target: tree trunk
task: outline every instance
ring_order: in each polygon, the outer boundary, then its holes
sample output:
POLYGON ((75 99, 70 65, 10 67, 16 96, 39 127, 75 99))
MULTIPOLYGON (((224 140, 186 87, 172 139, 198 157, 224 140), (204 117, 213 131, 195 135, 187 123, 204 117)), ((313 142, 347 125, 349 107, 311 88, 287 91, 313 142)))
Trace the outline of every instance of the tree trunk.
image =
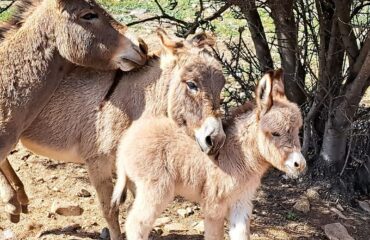
POLYGON ((271 10, 271 14, 275 24, 278 39, 279 51, 284 71, 284 79, 285 89, 288 99, 300 105, 304 103, 306 99, 306 97, 304 89, 305 71, 300 61, 298 50, 298 43, 297 39, 298 31, 297 26, 294 19, 293 6, 294 1, 292 0, 281 1, 275 0, 268 0, 267 3, 271 10))
POLYGON ((255 0, 247 0, 245 1, 240 1, 236 2, 244 16, 247 21, 249 30, 253 41, 260 67, 260 70, 263 72, 273 69, 273 62, 270 51, 267 41, 263 25, 255 4, 255 0))
MULTIPOLYGON (((343 167, 343 163, 345 159, 347 141, 349 129, 356 111, 363 96, 370 83, 370 51, 368 51, 366 58, 358 74, 352 83, 347 86, 342 97, 338 97, 334 102, 333 107, 326 124, 325 129, 321 153, 321 156, 328 166, 336 166, 338 171, 343 167)), ((370 32, 367 37, 370 38, 370 32)))
POLYGON ((323 0, 317 0, 316 5, 319 18, 320 47, 319 52, 319 71, 317 87, 313 102, 309 111, 304 120, 304 137, 302 149, 303 152, 306 156, 307 154, 312 142, 315 150, 315 155, 321 151, 321 147, 318 142, 313 142, 312 139, 313 135, 317 135, 322 136, 325 131, 325 122, 328 116, 332 98, 339 92, 340 86, 343 79, 342 74, 342 67, 344 59, 344 52, 341 39, 336 15, 334 2, 323 0))

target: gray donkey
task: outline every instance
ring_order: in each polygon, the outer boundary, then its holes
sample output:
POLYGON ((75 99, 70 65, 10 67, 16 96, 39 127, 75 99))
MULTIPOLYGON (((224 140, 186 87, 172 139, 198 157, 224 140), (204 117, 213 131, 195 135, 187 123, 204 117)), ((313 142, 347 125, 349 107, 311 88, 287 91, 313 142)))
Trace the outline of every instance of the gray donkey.
POLYGON ((11 221, 18 222, 21 209, 19 202, 13 188, 9 185, 8 180, 3 174, 7 164, 3 165, 7 156, 17 143, 21 135, 30 125, 48 102, 61 81, 64 75, 77 65, 103 70, 121 69, 125 72, 145 63, 147 58, 145 45, 135 43, 125 36, 126 27, 117 22, 93 0, 24 0, 17 3, 16 12, 8 24, 2 25, 1 31, 2 41, 0 45, 0 163, 0 184, 4 187, 0 188, 0 196, 6 204, 5 211, 10 214, 11 221))

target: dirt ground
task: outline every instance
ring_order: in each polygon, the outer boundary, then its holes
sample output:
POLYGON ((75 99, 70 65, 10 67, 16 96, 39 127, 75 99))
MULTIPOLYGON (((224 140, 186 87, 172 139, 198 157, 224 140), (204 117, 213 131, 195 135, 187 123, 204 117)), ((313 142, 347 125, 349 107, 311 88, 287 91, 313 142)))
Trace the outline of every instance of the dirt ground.
MULTIPOLYGON (((27 192, 30 199, 29 214, 22 214, 19 224, 11 224, 3 210, 4 206, 0 204, 0 239, 5 230, 10 230, 16 235, 16 239, 99 239, 101 231, 106 225, 99 208, 95 191, 89 183, 87 172, 83 165, 56 162, 42 157, 36 156, 21 147, 17 147, 9 159, 24 183, 27 192), (63 216, 51 213, 51 204, 56 200, 76 203, 85 210, 81 216, 63 216), (83 197, 79 194, 82 188, 91 193, 90 197, 83 197)), ((323 229, 324 224, 339 222, 345 226, 351 236, 358 240, 368 240, 370 235, 370 215, 359 209, 343 204, 339 207, 337 202, 330 202, 326 194, 327 186, 323 185, 315 188, 319 194, 319 198, 315 200, 309 199, 311 206, 309 213, 303 213, 293 209, 293 205, 305 195, 306 189, 303 179, 299 180, 285 180, 280 172, 272 171, 266 176, 256 198, 251 228, 252 234, 252 240, 283 239, 326 239, 323 229), (343 207, 342 213, 347 219, 340 218, 333 210, 339 208, 343 207)), ((160 217, 169 217, 171 221, 166 224, 180 223, 185 230, 174 232, 168 232, 166 227, 160 227, 153 231, 153 239, 179 240, 192 239, 196 240, 203 239, 202 233, 194 229, 194 225, 202 220, 201 210, 193 204, 178 198, 160 217), (182 217, 177 213, 177 209, 184 209, 190 206, 195 212, 187 217, 182 217)), ((129 200, 121 209, 120 220, 122 230, 124 225, 127 207, 133 201, 129 200)), ((227 239, 227 223, 226 228, 225 239, 227 239)))

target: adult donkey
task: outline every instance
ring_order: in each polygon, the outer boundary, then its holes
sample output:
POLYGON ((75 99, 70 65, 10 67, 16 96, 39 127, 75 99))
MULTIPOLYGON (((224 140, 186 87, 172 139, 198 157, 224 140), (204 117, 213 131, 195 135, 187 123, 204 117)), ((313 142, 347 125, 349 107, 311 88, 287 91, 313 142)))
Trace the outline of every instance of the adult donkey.
MULTIPOLYGON (((112 175, 115 159, 117 143, 123 132, 135 121, 145 116, 167 116, 186 129, 188 134, 195 137, 202 151, 208 153, 214 153, 223 145, 225 137, 220 118, 219 108, 220 93, 225 81, 220 65, 209 53, 205 47, 213 44, 213 40, 204 34, 195 35, 191 40, 175 40, 168 37, 165 31, 158 31, 162 46, 162 50, 159 57, 153 56, 143 68, 139 71, 122 75, 116 86, 112 89, 113 78, 118 75, 114 72, 105 72, 82 68, 75 69, 61 84, 49 102, 35 120, 21 136, 22 143, 33 152, 58 160, 85 163, 88 169, 90 179, 97 192, 104 216, 107 221, 112 239, 119 239, 120 233, 118 218, 118 210, 111 211, 110 204, 113 188, 112 175), (109 99, 101 104, 107 93, 111 94, 109 99)), ((17 176, 10 171, 7 175, 14 180, 17 176)), ((21 185, 19 192, 24 192, 21 185)))
POLYGON ((121 69, 125 71, 131 70, 138 65, 143 65, 146 61, 146 45, 137 45, 125 36, 125 27, 117 22, 93 0, 23 0, 17 4, 16 13, 10 21, 2 27, 1 34, 3 39, 0 45, 0 146, 0 163, 1 167, 0 182, 4 187, 0 189, 0 195, 7 204, 5 209, 10 215, 10 219, 14 222, 19 221, 20 206, 14 190, 8 184, 8 180, 3 174, 6 170, 6 166, 2 166, 6 157, 16 144, 23 132, 27 129, 49 100, 61 81, 64 75, 71 70, 73 65, 78 65, 103 70, 121 69))

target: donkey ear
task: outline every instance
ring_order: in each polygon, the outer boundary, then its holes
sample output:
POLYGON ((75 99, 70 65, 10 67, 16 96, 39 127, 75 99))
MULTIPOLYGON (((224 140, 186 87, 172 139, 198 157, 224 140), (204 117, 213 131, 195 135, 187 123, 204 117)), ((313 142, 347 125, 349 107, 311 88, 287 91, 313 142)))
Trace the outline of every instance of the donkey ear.
POLYGON ((207 46, 212 47, 214 46, 216 41, 214 36, 208 33, 204 32, 201 32, 196 34, 190 39, 188 41, 192 46, 200 48, 203 48, 207 46))
POLYGON ((273 72, 273 97, 286 97, 285 94, 283 79, 283 70, 281 69, 279 69, 273 72))
POLYGON ((61 9, 64 9, 67 3, 66 2, 68 1, 64 0, 56 0, 56 6, 61 9))
POLYGON ((156 32, 157 32, 158 37, 160 38, 161 44, 163 48, 167 53, 176 54, 181 49, 185 46, 184 45, 182 41, 177 41, 171 38, 162 28, 158 28, 156 32))
POLYGON ((268 71, 263 77, 259 82, 259 83, 256 90, 256 99, 257 107, 259 111, 258 115, 262 115, 266 113, 270 110, 271 107, 273 102, 272 97, 272 88, 274 72, 272 71, 268 71))

